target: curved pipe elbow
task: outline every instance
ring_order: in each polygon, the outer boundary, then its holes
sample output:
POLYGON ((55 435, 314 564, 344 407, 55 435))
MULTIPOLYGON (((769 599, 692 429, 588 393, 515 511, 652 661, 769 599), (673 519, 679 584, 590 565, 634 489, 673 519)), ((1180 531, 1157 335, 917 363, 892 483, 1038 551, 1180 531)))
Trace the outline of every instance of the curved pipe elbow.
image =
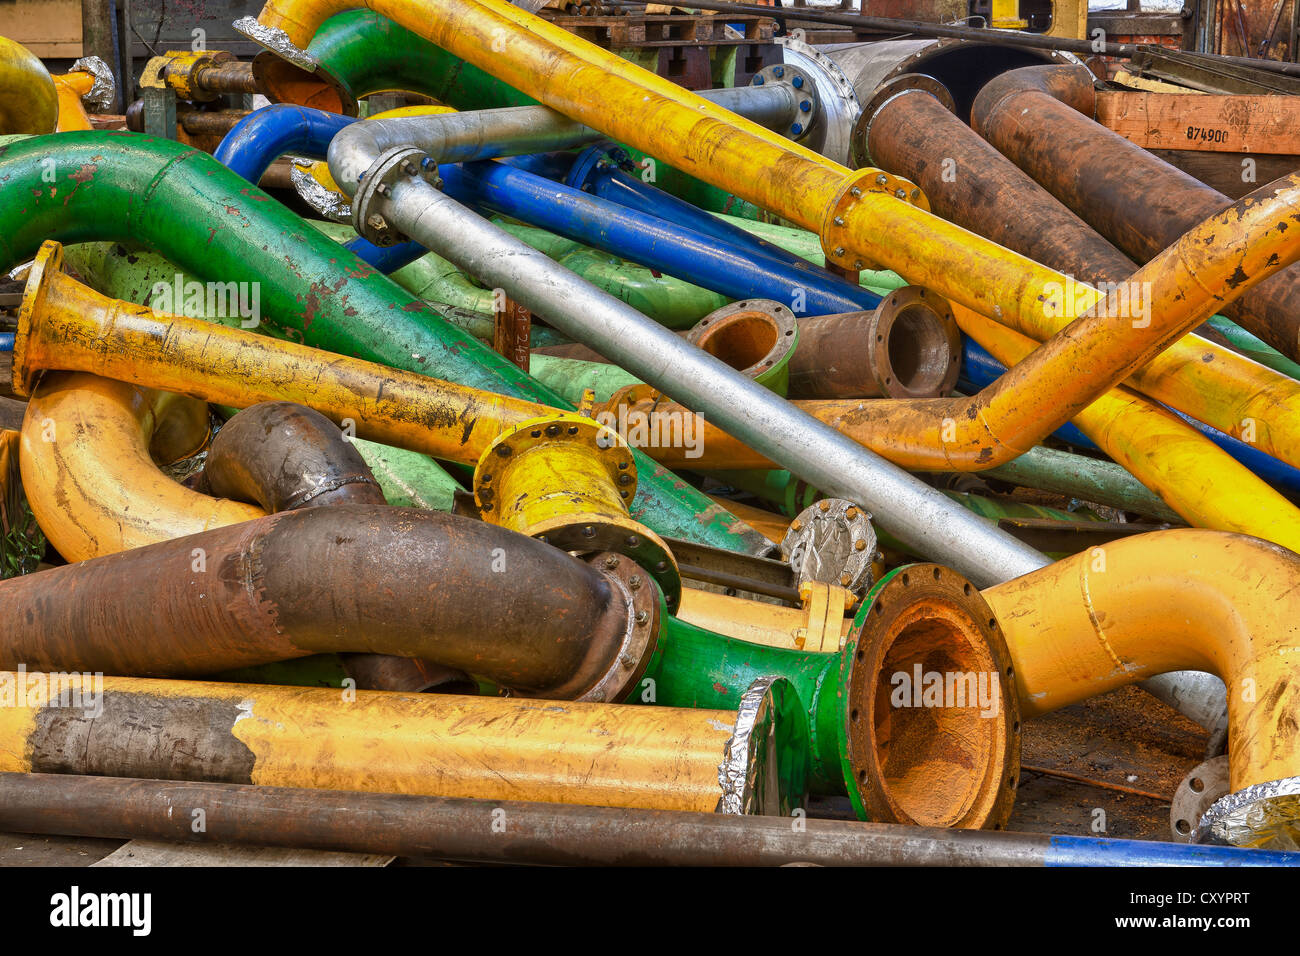
POLYGON ((208 438, 207 409, 202 402, 81 373, 47 373, 30 399, 22 428, 21 469, 28 500, 39 526, 56 550, 69 562, 77 562, 266 515, 262 509, 237 502, 212 499, 172 480, 160 471, 151 447, 161 460, 178 460, 198 451, 208 438))
POLYGON ((206 490, 217 497, 255 503, 269 513, 340 504, 388 504, 379 485, 355 445, 349 442, 337 425, 313 409, 288 402, 261 402, 238 413, 220 430, 211 445, 202 475, 206 490))
POLYGON ((1232 789, 1300 775, 1300 684, 1292 676, 1300 646, 1295 622, 1300 619, 1300 556, 1284 548, 1249 536, 1181 528, 1120 540, 983 591, 1003 630, 1012 653, 1023 714, 1028 717, 1052 711, 1103 692, 1159 674, 1180 670, 1204 670, 1222 677, 1229 689, 1229 747, 1232 789))
POLYGON ((254 111, 237 123, 223 139, 213 155, 216 159, 255 185, 275 160, 286 152, 299 151, 315 155, 323 154, 334 137, 356 121, 351 118, 285 104, 276 104, 254 111))
POLYGON ((1083 64, 1046 64, 1019 68, 999 75, 984 86, 976 97, 972 110, 971 126, 977 131, 984 130, 991 114, 997 111, 1012 95, 1028 92, 1038 92, 1058 100, 1090 118, 1094 116, 1096 97, 1095 90, 1096 76, 1083 64))
POLYGON ((41 60, 16 41, 0 37, 0 134, 47 134, 56 130, 59 114, 59 98, 55 83, 41 60))

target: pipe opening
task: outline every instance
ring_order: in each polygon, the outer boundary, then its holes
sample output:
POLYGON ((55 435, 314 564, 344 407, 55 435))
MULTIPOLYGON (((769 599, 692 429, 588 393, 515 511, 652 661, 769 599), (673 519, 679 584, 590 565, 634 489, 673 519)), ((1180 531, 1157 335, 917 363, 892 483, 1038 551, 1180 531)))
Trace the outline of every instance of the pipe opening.
POLYGON ((355 116, 359 113, 357 101, 329 71, 319 65, 315 73, 310 73, 272 53, 262 52, 254 58, 252 68, 255 81, 259 89, 271 102, 297 105, 348 116, 355 116))
POLYGON ((930 312, 910 308, 897 317, 885 336, 887 354, 892 374, 902 386, 911 392, 923 392, 937 395, 952 364, 953 356, 942 328, 934 320, 930 312))
POLYGON ((782 334, 768 314, 756 311, 746 311, 732 315, 710 326, 705 326, 709 319, 702 320, 703 330, 696 344, 701 348, 739 371, 761 372, 775 363, 771 354, 782 334))
POLYGON ((940 827, 977 828, 1004 826, 1012 809, 1019 770, 1019 712, 1010 657, 991 611, 977 593, 967 593, 961 576, 938 565, 911 565, 887 577, 856 621, 860 626, 848 681, 848 750, 853 780, 870 819, 940 827))

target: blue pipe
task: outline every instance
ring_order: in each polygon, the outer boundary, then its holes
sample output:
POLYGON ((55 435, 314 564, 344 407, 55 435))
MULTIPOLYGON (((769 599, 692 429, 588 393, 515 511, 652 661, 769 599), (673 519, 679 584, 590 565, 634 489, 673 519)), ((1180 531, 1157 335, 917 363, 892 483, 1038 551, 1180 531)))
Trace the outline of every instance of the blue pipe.
POLYGON ((14 347, 15 333, 0 333, 0 352, 12 352, 14 347))
POLYGON ((1300 866, 1300 852, 1240 848, 1236 847, 1118 839, 1063 836, 1051 836, 1043 848, 1043 864, 1050 867, 1151 866, 1300 866))
POLYGON ((878 295, 810 266, 808 273, 748 252, 672 222, 609 202, 506 164, 486 161, 440 167, 446 193, 459 201, 486 208, 630 260, 733 299, 766 298, 782 302, 799 315, 826 315, 874 308, 882 301, 878 295))
POLYGON ((623 171, 634 169, 626 152, 616 147, 600 145, 587 149, 573 161, 567 176, 563 177, 566 185, 618 204, 674 223, 729 244, 803 270, 810 270, 829 275, 825 270, 784 249, 719 218, 708 212, 639 180, 623 171))
MULTIPOLYGON (((1300 497, 1300 470, 1273 457, 1253 446, 1194 419, 1177 410, 1160 405, 1186 422, 1263 480, 1285 495, 1300 497)), ((959 383, 963 389, 972 392, 982 389, 1005 373, 1007 369, 967 335, 963 340, 963 369, 959 383)), ((1067 422, 1053 434, 1070 444, 1086 448, 1097 449, 1096 445, 1073 425, 1067 422)))
MULTIPOLYGON (((325 158, 330 141, 342 129, 359 120, 355 118, 288 104, 276 104, 253 111, 233 127, 214 152, 214 158, 253 184, 257 184, 273 162, 280 156, 290 152, 315 158, 325 158)), ((378 270, 387 274, 427 253, 418 243, 411 242, 385 248, 377 247, 360 236, 346 244, 347 248, 378 270)))

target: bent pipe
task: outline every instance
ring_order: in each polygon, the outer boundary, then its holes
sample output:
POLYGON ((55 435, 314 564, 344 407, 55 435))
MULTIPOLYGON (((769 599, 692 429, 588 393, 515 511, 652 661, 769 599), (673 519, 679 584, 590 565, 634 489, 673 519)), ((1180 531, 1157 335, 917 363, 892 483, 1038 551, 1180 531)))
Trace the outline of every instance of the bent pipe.
MULTIPOLYGON (((1131 278, 1148 293, 1152 318, 1149 323, 1129 319, 1120 295, 1114 292, 975 396, 932 400, 825 401, 801 403, 801 409, 905 469, 933 471, 977 471, 1003 464, 1029 449, 1233 297, 1300 257, 1300 230, 1291 227, 1300 217, 1293 209, 1300 200, 1300 175, 1292 175, 1260 189, 1194 229, 1131 278), (1080 368, 1091 370, 1086 378, 1075 373, 1080 368)), ((715 415, 707 427, 718 426, 764 455, 768 449, 715 415)), ((830 494, 870 505, 864 498, 833 491, 809 475, 799 475, 830 494)), ((681 387, 663 389, 685 404, 681 387)), ((729 467, 715 459, 713 467, 729 467)))
POLYGON ((0 135, 21 134, 48 134, 56 130, 59 111, 59 96, 54 81, 40 59, 16 41, 0 36, 0 135))
POLYGON ((492 525, 443 513, 380 506, 338 505, 276 514, 0 583, 0 598, 27 622, 6 630, 1 658, 6 665, 157 676, 194 676, 321 653, 366 652, 424 659, 477 675, 534 697, 612 699, 628 692, 653 652, 658 628, 659 598, 635 595, 618 571, 593 568, 550 546, 492 525), (140 617, 137 584, 144 579, 152 584, 153 614, 140 617), (494 552, 513 570, 506 576, 494 571, 494 552))
POLYGON ((340 13, 324 21, 306 51, 317 63, 310 72, 266 51, 253 58, 252 71, 261 92, 274 102, 289 103, 356 117, 361 98, 380 91, 400 90, 423 94, 459 110, 538 105, 534 99, 457 58, 375 12, 357 9, 340 13))
MULTIPOLYGON (((977 99, 971 122, 976 131, 1098 231, 1138 262, 1149 260, 1192 224, 1230 207, 1233 200, 1093 121, 1095 96, 1092 74, 1084 68, 1041 66, 1012 71, 987 84, 977 99), (1016 120, 1028 108, 1036 118, 1032 128, 1016 120)), ((1291 268, 1247 293, 1225 313, 1292 360, 1300 358, 1300 269, 1291 268)))
MULTIPOLYGON (((0 147, 0 179, 25 202, 0 205, 0 272, 32 257, 45 239, 110 240, 141 244, 163 253, 184 271, 228 283, 248 283, 259 290, 262 320, 314 347, 565 409, 565 403, 492 350, 440 318, 436 309, 418 300, 304 223, 301 218, 203 153, 167 141, 121 132, 58 133, 58 140, 36 137, 0 147), (46 157, 57 154, 54 183, 46 182, 46 157)), ((771 543, 695 490, 635 452, 641 480, 631 513, 660 534, 750 553, 766 553, 771 543)))
POLYGON ((354 444, 348 440, 335 424, 315 410, 289 402, 263 402, 252 405, 232 417, 213 439, 203 470, 203 484, 208 492, 222 498, 254 502, 269 513, 340 504, 387 505, 379 485, 354 444))
POLYGON ((1106 545, 1100 566, 1090 554, 1079 555, 982 592, 1003 628, 1015 663, 1015 677, 1025 716, 1043 714, 1153 674, 1189 667, 1218 674, 1228 685, 1230 785, 1236 799, 1210 809, 1201 826, 1225 822, 1246 803, 1281 830, 1289 829, 1292 842, 1300 831, 1300 814, 1293 794, 1300 793, 1300 762, 1296 745, 1300 692, 1292 673, 1300 632, 1295 584, 1300 578, 1300 556, 1276 545, 1244 536, 1199 530, 1169 530, 1119 540, 1106 545))
MULTIPOLYGON (((1123 387, 1106 392, 1077 414, 1073 422, 1107 454, 1154 491, 1192 526, 1252 535, 1300 552, 1300 508, 1172 413, 1123 387)), ((1030 338, 984 317, 970 316, 962 320, 963 331, 1008 365, 1023 361, 1037 346, 1030 338)))
MULTIPOLYGON (((1169 411, 1207 438, 1254 474, 1289 497, 1300 498, 1300 470, 1262 451, 1258 448, 1199 421, 1172 407, 1169 411)), ((974 390, 982 389, 1000 378, 1006 371, 1006 366, 990 355, 968 336, 963 341, 963 358, 961 384, 974 390)), ((1070 422, 1052 432, 1055 436, 1068 443, 1083 448, 1097 448, 1096 444, 1070 422)), ((978 317, 968 312, 963 320, 969 323, 975 321, 978 317)))
POLYGON ((337 689, 0 672, 0 691, 26 677, 14 719, 0 720, 0 772, 72 774, 283 786, 446 797, 519 798, 546 802, 728 813, 768 813, 788 817, 803 802, 809 733, 788 685, 770 677, 747 689, 737 708, 713 711, 358 690, 354 701, 341 706, 337 689), (87 706, 61 709, 59 692, 78 695, 87 706), (103 746, 84 746, 88 735, 103 746))
POLYGON ((53 547, 71 563, 264 516, 264 509, 239 502, 216 499, 190 489, 160 472, 157 461, 175 460, 197 450, 207 435, 207 410, 204 404, 172 394, 79 373, 48 373, 29 399, 23 425, 20 459, 24 486, 34 517, 53 547), (166 453, 154 440, 173 422, 179 422, 178 436, 188 434, 195 440, 173 445, 174 450, 166 453), (192 430, 198 412, 202 415, 202 433, 192 430))
POLYGON ((981 831, 961 831, 809 818, 798 831, 786 819, 607 807, 298 788, 96 776, 74 776, 34 773, 0 773, 0 824, 7 832, 184 843, 248 845, 518 865, 693 866, 780 866, 790 864, 830 866, 1300 866, 1300 853, 1121 839, 981 831), (510 840, 501 840, 492 827, 503 815, 510 821, 510 840), (197 834, 191 824, 201 808, 208 824, 197 834))

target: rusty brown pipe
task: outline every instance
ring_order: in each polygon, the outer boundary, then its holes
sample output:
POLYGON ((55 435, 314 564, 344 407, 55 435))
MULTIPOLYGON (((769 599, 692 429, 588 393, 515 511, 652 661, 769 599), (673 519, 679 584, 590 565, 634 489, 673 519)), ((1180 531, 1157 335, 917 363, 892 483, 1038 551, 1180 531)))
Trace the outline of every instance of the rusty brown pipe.
POLYGON ((789 363, 789 397, 793 399, 881 398, 936 398, 950 396, 959 376, 961 352, 961 334, 948 301, 919 287, 909 286, 891 292, 876 309, 838 315, 801 318, 798 323, 799 343, 789 363))
POLYGON ((289 402, 268 401, 253 405, 232 417, 212 441, 203 474, 204 491, 212 495, 256 504, 271 513, 310 507, 341 504, 387 505, 386 498, 358 450, 335 424, 316 410, 289 402))
MULTIPOLYGON (((987 84, 976 99, 971 124, 980 135, 1132 259, 1146 264, 1193 226, 1231 206, 1233 200, 1095 122, 1094 76, 1082 66, 1049 65, 1028 67, 1005 73, 987 84)), ((1223 312, 1292 360, 1300 358, 1300 267, 1291 266, 1246 292, 1223 312)))
POLYGON ((612 569, 585 564, 546 544, 486 523, 437 512, 387 507, 340 505, 283 513, 1 582, 0 599, 8 623, 0 640, 0 666, 142 675, 200 675, 319 653, 366 652, 425 659, 487 678, 532 697, 610 699, 635 685, 656 642, 659 605, 652 589, 627 587, 627 561, 612 569), (142 581, 150 588, 149 608, 140 607, 142 581))
MULTIPOLYGON (((257 504, 270 513, 341 504, 386 505, 387 501, 363 457, 337 426, 317 411, 294 403, 271 401, 251 406, 233 416, 212 441, 198 490, 219 497, 257 504)), ((341 661, 359 689, 423 691, 439 686, 454 686, 464 691, 468 678, 461 672, 430 662, 386 654, 341 654, 341 661)))
POLYGON ((952 113, 952 95, 932 77, 909 73, 880 87, 855 125, 853 137, 854 159, 858 166, 874 165, 916 181, 930 199, 932 212, 1047 266, 1091 284, 1126 281, 1138 266, 952 113))

